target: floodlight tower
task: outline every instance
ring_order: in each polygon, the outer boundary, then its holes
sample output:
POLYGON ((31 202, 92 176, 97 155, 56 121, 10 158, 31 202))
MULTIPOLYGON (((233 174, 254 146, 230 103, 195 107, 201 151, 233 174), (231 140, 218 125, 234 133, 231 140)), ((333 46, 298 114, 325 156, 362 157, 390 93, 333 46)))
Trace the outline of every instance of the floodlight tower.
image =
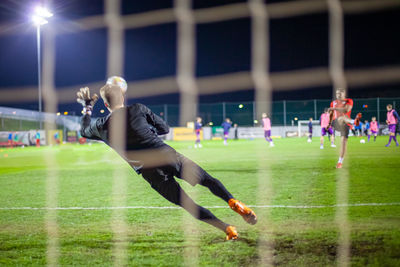
POLYGON ((47 18, 49 18, 53 16, 53 14, 45 7, 41 6, 37 6, 34 10, 34 13, 32 17, 32 21, 36 27, 37 31, 37 45, 38 67, 38 94, 39 116, 39 121, 40 125, 39 128, 42 129, 42 98, 41 77, 41 58, 40 37, 40 32, 41 26, 47 24, 48 22, 47 18))

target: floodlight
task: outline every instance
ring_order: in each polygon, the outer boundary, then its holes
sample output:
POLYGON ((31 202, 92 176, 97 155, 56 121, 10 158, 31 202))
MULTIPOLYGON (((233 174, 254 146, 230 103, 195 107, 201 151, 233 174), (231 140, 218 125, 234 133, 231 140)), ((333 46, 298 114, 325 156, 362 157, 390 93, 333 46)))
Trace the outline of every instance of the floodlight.
POLYGON ((35 26, 40 26, 48 23, 48 21, 42 17, 35 15, 33 17, 32 15, 32 20, 35 26))
POLYGON ((39 107, 40 125, 40 129, 42 129, 42 108, 41 77, 41 62, 40 49, 40 34, 41 26, 48 23, 49 22, 45 19, 53 16, 53 14, 45 7, 41 6, 37 6, 34 10, 34 13, 32 17, 32 21, 36 27, 37 29, 37 37, 38 69, 38 85, 39 97, 38 101, 39 107))
POLYGON ((53 14, 45 7, 41 6, 37 6, 35 9, 35 14, 40 17, 44 18, 48 18, 53 16, 53 14))

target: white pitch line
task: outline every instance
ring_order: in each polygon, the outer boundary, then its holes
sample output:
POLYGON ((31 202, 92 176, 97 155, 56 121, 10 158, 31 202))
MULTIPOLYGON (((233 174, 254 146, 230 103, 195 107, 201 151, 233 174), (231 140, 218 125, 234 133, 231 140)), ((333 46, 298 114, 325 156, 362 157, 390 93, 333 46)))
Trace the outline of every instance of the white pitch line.
MULTIPOLYGON (((127 209, 182 209, 178 206, 127 206, 125 207, 58 207, 54 208, 44 207, 0 207, 0 210, 104 210, 127 209)), ((400 202, 395 202, 391 203, 363 203, 347 204, 325 205, 248 205, 248 207, 257 208, 278 208, 301 209, 315 209, 324 208, 347 207, 353 207, 376 206, 400 206, 400 202)), ((205 208, 214 209, 224 209, 230 207, 224 206, 204 206, 205 208)))

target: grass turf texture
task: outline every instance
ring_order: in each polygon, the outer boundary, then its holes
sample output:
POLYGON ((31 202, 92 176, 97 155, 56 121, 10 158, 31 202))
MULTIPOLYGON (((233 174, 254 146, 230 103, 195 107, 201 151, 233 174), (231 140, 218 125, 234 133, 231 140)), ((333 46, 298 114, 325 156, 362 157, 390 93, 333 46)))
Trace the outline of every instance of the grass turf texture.
MULTIPOLYGON (((259 232, 267 234, 272 245, 273 264, 287 266, 333 266, 337 264, 338 224, 335 220, 336 207, 308 209, 278 208, 253 208, 259 215, 259 223, 255 226, 247 225, 240 216, 228 209, 209 208, 221 219, 236 226, 239 232, 239 240, 232 242, 224 241, 225 233, 194 219, 182 209, 120 209, 126 217, 128 234, 126 247, 128 264, 134 266, 179 266, 185 264, 184 252, 196 235, 196 230, 185 237, 184 223, 199 228, 199 252, 198 265, 203 266, 253 266, 259 263, 260 258, 257 247, 261 242, 259 232)), ((212 175, 222 181, 235 197, 250 205, 262 204, 275 205, 336 205, 336 182, 346 170, 335 170, 338 148, 330 148, 327 142, 324 150, 319 150, 319 138, 310 143, 297 139, 275 139, 275 147, 270 148, 264 140, 252 140, 230 141, 228 146, 223 146, 221 141, 202 142, 203 148, 194 150, 192 142, 170 142, 173 147, 199 164, 212 175), (260 190, 258 178, 263 182, 269 177, 267 185, 271 193, 260 195, 269 203, 260 203, 257 197, 260 190)), ((57 147, 0 149, 0 208, 13 207, 46 207, 46 175, 54 172, 58 177, 57 207, 111 207, 113 202, 112 190, 114 168, 126 175, 126 206, 174 206, 153 191, 141 176, 136 175, 118 155, 103 144, 87 145, 64 145, 57 147), (47 168, 45 154, 50 155, 55 164, 47 168)), ((377 142, 359 144, 359 138, 349 138, 349 148, 344 164, 349 173, 348 203, 400 203, 400 181, 399 176, 400 148, 393 146, 386 148, 387 137, 378 137, 377 142)), ((114 260, 113 251, 114 244, 121 241, 114 238, 112 228, 113 209, 94 210, 57 210, 59 253, 58 264, 63 265, 112 265, 114 260)), ((400 266, 400 205, 386 206, 364 206, 348 208, 348 222, 351 229, 350 263, 355 266, 400 266)), ((46 225, 46 210, 16 210, 0 209, 0 265, 46 265, 47 234, 46 225)), ((197 203, 207 206, 226 206, 225 202, 214 196, 205 188, 200 186, 192 187, 181 181, 186 191, 196 198, 197 203)))

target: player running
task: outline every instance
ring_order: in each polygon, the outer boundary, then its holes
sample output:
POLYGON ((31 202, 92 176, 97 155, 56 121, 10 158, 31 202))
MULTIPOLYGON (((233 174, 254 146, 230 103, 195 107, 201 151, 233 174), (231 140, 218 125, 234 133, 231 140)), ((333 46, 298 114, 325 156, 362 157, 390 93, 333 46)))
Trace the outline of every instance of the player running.
POLYGON ((364 124, 364 129, 363 131, 366 137, 367 135, 369 141, 370 136, 370 124, 367 119, 366 121, 365 119, 364 124))
POLYGON ((313 119, 311 118, 309 118, 308 127, 308 138, 307 142, 311 143, 312 141, 313 126, 312 121, 313 123, 313 119))
POLYGON ((124 105, 124 96, 119 86, 108 84, 101 88, 100 93, 105 105, 110 112, 107 116, 91 121, 91 115, 94 104, 98 99, 97 95, 90 96, 89 87, 81 88, 77 94, 79 103, 83 105, 83 116, 81 120, 81 133, 84 137, 97 140, 101 140, 118 152, 131 166, 137 173, 142 175, 152 188, 169 201, 186 209, 192 216, 225 232, 227 240, 237 239, 238 235, 234 226, 224 223, 208 210, 196 204, 184 191, 174 177, 181 178, 193 186, 197 184, 205 186, 215 195, 226 201, 231 208, 242 216, 246 222, 254 225, 257 221, 256 214, 242 203, 234 198, 221 182, 210 175, 198 165, 163 142, 158 136, 169 132, 169 127, 163 120, 142 104, 124 105), (124 130, 125 138, 125 147, 121 147, 110 141, 112 131, 119 131, 124 130), (122 129, 114 129, 112 125, 122 122, 122 129))
POLYGON ((40 133, 38 130, 35 135, 36 145, 36 147, 40 147, 40 140, 41 136, 40 138, 40 133))
POLYGON ((56 131, 53 136, 55 144, 58 145, 61 143, 60 139, 60 135, 58 131, 56 131))
POLYGON ((387 116, 386 123, 388 124, 390 137, 389 138, 388 145, 387 143, 386 147, 389 147, 393 138, 394 142, 395 141, 397 147, 399 144, 396 138, 396 130, 397 124, 400 120, 400 118, 397 112, 394 110, 392 105, 388 103, 387 108, 387 116))
POLYGON ((372 117, 371 119, 370 126, 370 135, 368 135, 368 143, 370 140, 370 136, 373 135, 374 135, 374 143, 376 140, 376 138, 379 131, 379 124, 376 120, 376 117, 372 117))
POLYGON ((265 112, 264 114, 263 112, 262 116, 262 120, 264 132, 264 134, 266 141, 268 141, 270 145, 270 147, 273 147, 274 145, 273 141, 271 137, 271 123, 270 119, 265 112))
POLYGON ((14 143, 16 147, 17 146, 19 145, 19 136, 18 132, 15 132, 13 140, 13 145, 14 143))
POLYGON ((353 105, 353 100, 349 98, 346 98, 346 91, 342 88, 337 88, 336 91, 336 100, 331 102, 329 110, 331 113, 330 125, 333 125, 334 130, 341 132, 341 146, 340 153, 338 161, 336 168, 342 168, 344 158, 347 148, 347 144, 349 132, 351 126, 354 122, 358 123, 361 118, 361 113, 358 113, 355 120, 350 119, 351 112, 353 105))
POLYGON ((362 130, 363 126, 362 122, 354 122, 354 132, 353 132, 355 136, 357 134, 358 137, 362 137, 362 130))
POLYGON ((327 133, 329 137, 330 135, 331 147, 336 147, 336 145, 334 143, 334 136, 332 127, 329 125, 330 119, 329 109, 325 107, 324 111, 325 112, 321 114, 320 120, 321 130, 320 149, 324 149, 324 137, 327 133))
POLYGON ((12 132, 9 132, 8 137, 8 147, 13 148, 13 136, 12 132))
POLYGON ((200 137, 200 133, 202 129, 202 118, 198 117, 196 119, 195 126, 194 124, 195 128, 196 137, 195 146, 193 147, 197 148, 197 147, 201 148, 202 146, 200 142, 201 142, 200 137))
POLYGON ((221 125, 222 129, 223 127, 224 139, 224 145, 227 145, 227 140, 229 135, 229 131, 232 126, 232 123, 230 119, 228 118, 226 118, 224 122, 221 125))

